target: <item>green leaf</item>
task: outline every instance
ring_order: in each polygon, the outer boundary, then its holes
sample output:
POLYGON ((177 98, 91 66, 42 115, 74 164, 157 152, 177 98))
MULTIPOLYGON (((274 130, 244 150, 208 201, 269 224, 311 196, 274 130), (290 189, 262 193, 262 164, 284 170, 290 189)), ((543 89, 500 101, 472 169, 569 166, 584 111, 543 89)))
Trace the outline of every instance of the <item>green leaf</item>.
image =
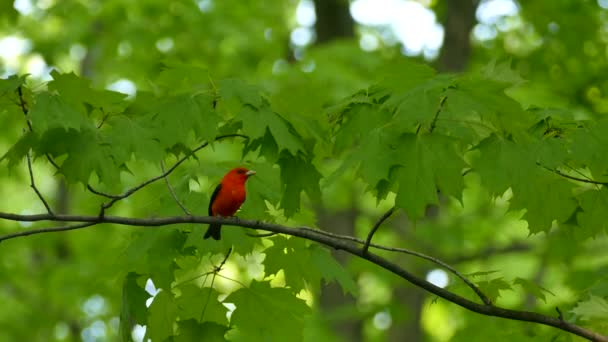
POLYGON ((194 341, 217 342, 222 342, 227 341, 224 336, 229 329, 227 326, 209 322, 198 323, 196 320, 180 320, 178 324, 178 335, 174 339, 175 342, 190 342, 194 341))
POLYGON ((174 335, 174 323, 177 317, 177 310, 173 295, 169 292, 165 290, 161 290, 154 298, 149 308, 149 313, 146 326, 147 326, 145 340, 149 338, 155 341, 164 341, 166 338, 174 335))
POLYGON ((588 190, 579 195, 578 198, 582 211, 578 212, 577 217, 577 221, 581 228, 585 229, 589 233, 585 236, 595 236, 603 230, 608 234, 608 223, 606 220, 606 213, 608 209, 608 191, 605 186, 597 190, 588 190))
POLYGON ((280 204, 284 210, 286 217, 290 217, 300 209, 300 195, 303 190, 313 202, 320 200, 321 194, 319 186, 321 175, 310 161, 305 159, 303 154, 299 153, 295 156, 284 149, 280 155, 278 163, 280 167, 281 171, 280 175, 282 191, 283 195, 280 204))
POLYGON ((216 290, 207 287, 201 288, 195 285, 189 284, 179 288, 182 295, 176 298, 176 303, 179 310, 179 316, 181 320, 192 319, 196 322, 213 322, 225 326, 228 322, 226 315, 227 309, 218 299, 219 294, 216 290))
POLYGON ((357 294, 357 286, 350 275, 333 257, 328 250, 315 244, 308 245, 305 240, 292 238, 288 239, 282 236, 277 236, 272 239, 273 245, 265 250, 266 257, 264 262, 266 275, 271 275, 276 274, 283 269, 286 285, 289 287, 297 294, 303 289, 307 288, 317 293, 320 288, 322 278, 326 284, 336 280, 341 286, 344 292, 353 294, 357 294))
POLYGON ((130 271, 123 281, 120 323, 120 334, 123 341, 128 341, 131 339, 131 335, 133 328, 136 324, 145 325, 147 316, 146 301, 149 297, 146 291, 138 285, 137 281, 139 275, 130 271))
POLYGON ((4 93, 8 93, 16 91, 18 87, 23 85, 26 81, 27 75, 17 76, 19 75, 10 75, 8 78, 4 79, 5 78, 0 79, 0 94, 4 93))
POLYGON ((299 151, 303 151, 304 147, 301 138, 291 124, 282 117, 271 110, 269 106, 264 106, 259 109, 245 104, 237 117, 242 120, 243 132, 248 136, 253 139, 264 137, 269 131, 280 150, 285 149, 289 150, 293 155, 299 151))
POLYGON ((37 136, 33 132, 27 131, 4 155, 0 158, 0 162, 5 159, 9 160, 8 161, 8 168, 11 169, 20 164, 31 148, 38 145, 38 140, 37 136))
POLYGON ((605 299, 591 294, 588 300, 584 301, 578 303, 576 307, 570 311, 580 317, 581 320, 600 320, 605 322, 608 318, 608 301, 605 299))
POLYGON ((531 281, 517 277, 513 282, 514 285, 519 285, 528 293, 541 300, 546 303, 546 297, 544 292, 548 293, 555 296, 553 293, 531 281))
POLYGON ((588 167, 595 179, 601 181, 608 180, 608 158, 605 157, 608 155, 608 129, 608 119, 605 118, 594 123, 589 123, 583 128, 578 130, 572 137, 571 150, 572 148, 572 155, 576 156, 576 160, 588 167))
POLYGON ((512 290, 511 285, 502 278, 498 278, 488 281, 481 281, 476 283, 482 292, 494 303, 500 296, 500 291, 508 290, 512 290))
POLYGON ((402 166, 398 171, 399 188, 395 202, 399 207, 404 208, 410 219, 415 220, 424 216, 425 210, 428 205, 437 203, 437 190, 441 190, 444 194, 460 198, 462 194, 463 185, 462 172, 466 165, 461 157, 457 152, 456 142, 449 138, 434 134, 422 135, 406 134, 401 138, 400 155, 400 162, 402 166))
POLYGON ((177 144, 181 144, 188 145, 188 133, 193 131, 198 139, 210 140, 217 135, 217 127, 220 120, 219 116, 212 108, 212 97, 204 94, 193 95, 185 94, 180 95, 175 95, 159 101, 157 105, 151 108, 147 108, 147 114, 140 122, 150 129, 153 136, 158 139, 163 148, 170 148, 177 144))
POLYGON ((85 111, 84 103, 100 108, 106 112, 113 112, 122 111, 125 106, 124 100, 128 95, 107 90, 100 90, 92 89, 90 85, 90 81, 84 78, 79 77, 73 73, 61 74, 54 69, 51 73, 53 80, 47 84, 50 91, 54 91, 60 94, 62 98, 74 108, 81 112, 85 111))
POLYGON ((80 130, 87 120, 83 113, 66 102, 62 97, 46 92, 42 92, 36 96, 34 104, 30 110, 29 115, 31 119, 34 131, 39 135, 52 128, 61 127, 67 130, 71 128, 76 130, 80 130))
POLYGON ((225 303, 233 303, 236 307, 231 317, 231 324, 238 329, 243 336, 255 336, 258 340, 289 341, 302 341, 305 318, 311 311, 304 301, 294 296, 290 290, 283 288, 271 288, 269 282, 260 282, 253 280, 249 288, 242 288, 232 293, 225 299, 225 303))
POLYGON ((272 239, 273 245, 265 250, 266 257, 264 263, 264 270, 267 275, 272 275, 277 274, 280 270, 284 270, 285 284, 296 294, 307 287, 307 283, 314 291, 319 291, 321 275, 318 269, 311 267, 310 260, 310 252, 305 240, 292 238, 288 239, 282 236, 277 236, 272 239))
POLYGON ((259 88, 248 84, 244 80, 231 78, 218 81, 219 91, 220 95, 224 101, 232 102, 233 103, 237 102, 237 105, 232 108, 240 108, 240 106, 247 104, 259 109, 262 104, 262 99, 259 88))
POLYGON ((134 118, 124 115, 117 115, 109 118, 106 123, 111 129, 102 130, 103 140, 112 146, 111 154, 117 163, 121 164, 130 160, 133 153, 138 158, 152 162, 157 163, 162 159, 164 153, 158 141, 149 129, 145 127, 146 122, 142 123, 140 118, 134 118))
POLYGON ((520 209, 527 209, 525 217, 528 222, 528 227, 531 233, 546 231, 551 227, 553 221, 564 222, 572 215, 576 206, 572 192, 573 187, 572 183, 538 166, 534 157, 535 151, 530 152, 531 144, 519 144, 493 135, 480 143, 477 148, 481 153, 473 158, 472 166, 481 177, 481 181, 493 195, 500 196, 511 186, 513 193, 511 201, 511 208, 515 210, 520 209))
POLYGON ((321 247, 315 244, 309 245, 311 263, 320 273, 326 284, 335 280, 342 287, 344 294, 349 293, 355 296, 358 292, 358 287, 351 276, 341 264, 337 262, 337 261, 326 248, 321 247))

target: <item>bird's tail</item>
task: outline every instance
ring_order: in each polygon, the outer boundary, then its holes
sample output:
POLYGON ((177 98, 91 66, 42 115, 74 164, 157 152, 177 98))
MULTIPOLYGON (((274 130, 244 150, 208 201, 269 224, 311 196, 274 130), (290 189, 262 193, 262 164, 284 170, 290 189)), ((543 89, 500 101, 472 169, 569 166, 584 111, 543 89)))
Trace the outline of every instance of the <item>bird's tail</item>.
POLYGON ((204 239, 208 239, 210 237, 214 239, 215 240, 220 240, 221 238, 221 224, 210 224, 209 227, 204 236, 204 239))

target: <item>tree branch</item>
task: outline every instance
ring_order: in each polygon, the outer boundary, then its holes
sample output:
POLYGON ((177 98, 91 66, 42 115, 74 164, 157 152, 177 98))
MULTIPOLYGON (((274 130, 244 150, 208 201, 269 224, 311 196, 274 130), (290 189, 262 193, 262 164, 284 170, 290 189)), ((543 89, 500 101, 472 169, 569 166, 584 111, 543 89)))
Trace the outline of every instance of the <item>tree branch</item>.
MULTIPOLYGON (((342 239, 329 236, 309 227, 289 227, 271 223, 236 218, 185 216, 154 218, 134 218, 111 216, 103 216, 53 215, 49 214, 27 215, 21 215, 9 213, 0 213, 0 218, 15 221, 48 221, 81 222, 80 227, 76 225, 69 228, 74 229, 84 228, 86 224, 92 225, 102 223, 111 223, 121 225, 151 227, 190 223, 203 224, 219 223, 228 226, 236 226, 261 230, 294 236, 314 241, 332 248, 342 250, 371 262, 399 276, 405 280, 435 295, 471 311, 488 316, 500 317, 513 320, 531 322, 554 327, 594 341, 608 342, 608 337, 571 323, 562 319, 533 312, 507 309, 491 304, 480 304, 435 285, 410 273, 398 265, 378 255, 369 252, 364 253, 358 244, 353 244, 346 238, 342 239)), ((21 236, 44 233, 52 231, 59 231, 59 228, 41 228, 0 236, 0 241, 2 241, 21 236)), ((64 226, 63 230, 67 230, 64 226)))
POLYGON ((373 236, 377 230, 382 224, 385 221, 392 215, 396 207, 392 207, 380 217, 374 225, 371 231, 370 231, 364 244, 362 250, 365 253, 367 253, 369 247, 373 236))
POLYGON ((51 208, 38 189, 35 184, 32 167, 31 162, 31 151, 28 151, 27 156, 26 154, 27 163, 30 179, 30 185, 31 187, 35 192, 38 197, 45 207, 48 213, 48 214, 53 215, 53 210, 52 212, 51 208))

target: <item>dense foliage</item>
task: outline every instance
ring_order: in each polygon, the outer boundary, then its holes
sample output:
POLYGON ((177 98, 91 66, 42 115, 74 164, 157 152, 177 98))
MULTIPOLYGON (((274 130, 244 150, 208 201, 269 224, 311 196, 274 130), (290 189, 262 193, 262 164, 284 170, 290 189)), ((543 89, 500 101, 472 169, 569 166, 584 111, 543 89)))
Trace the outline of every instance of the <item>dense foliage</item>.
MULTIPOLYGON (((497 44, 527 32, 522 29, 546 25, 536 13, 550 7, 557 23, 567 10, 545 0, 536 7, 523 4, 518 26, 477 47, 471 70, 463 73, 437 73, 432 67, 396 54, 392 46, 366 53, 347 40, 309 49, 299 61, 287 62, 290 2, 249 7, 238 1, 193 2, 156 0, 137 3, 62 1, 24 16, 4 10, 5 32, 15 30, 33 42, 35 52, 57 67, 44 82, 19 71, 0 80, 1 170, 2 212, 29 214, 48 211, 36 192, 29 188, 33 178, 53 213, 155 217, 185 215, 182 205, 193 215, 205 216, 211 190, 227 169, 243 165, 258 171, 248 184, 248 196, 239 217, 333 231, 331 213, 352 212, 350 234, 364 239, 382 214, 394 206, 397 213, 380 228, 373 242, 391 247, 409 248, 443 259, 467 275, 493 303, 515 309, 535 311, 560 318, 605 335, 608 331, 607 241, 608 127, 598 70, 605 68, 605 52, 600 59, 574 46, 605 44, 600 26, 605 12, 584 19, 598 4, 561 1, 578 10, 543 42, 533 41, 514 52, 497 44), (185 158, 168 176, 106 206, 110 199, 160 174, 185 158), (103 87, 121 78, 131 79, 138 88, 132 97, 103 87), (586 24, 588 43, 566 34, 571 20, 586 24), (565 61, 558 60, 552 49, 578 52, 565 61), (74 60, 68 50, 86 45, 85 54, 74 60), (170 38, 172 48, 165 50, 159 42, 170 38)), ((1 242, 0 340, 102 340, 131 339, 135 325, 146 326, 145 335, 154 341, 285 340, 341 339, 330 328, 334 322, 358 320, 366 340, 386 340, 411 321, 431 340, 574 340, 568 333, 542 325, 481 316, 431 295, 414 304, 401 291, 423 292, 372 264, 346 258, 307 240, 281 235, 252 237, 254 230, 225 226, 221 242, 202 239, 206 227, 198 224, 145 228, 106 224, 77 231, 35 235, 1 242), (354 304, 328 308, 321 297, 328 283, 337 282, 345 295, 354 297, 354 304)), ((436 266, 404 254, 375 251, 422 278, 436 266)), ((34 224, 3 220, 2 234, 54 225, 48 221, 34 224)), ((475 301, 479 298, 450 273, 447 289, 475 301)))

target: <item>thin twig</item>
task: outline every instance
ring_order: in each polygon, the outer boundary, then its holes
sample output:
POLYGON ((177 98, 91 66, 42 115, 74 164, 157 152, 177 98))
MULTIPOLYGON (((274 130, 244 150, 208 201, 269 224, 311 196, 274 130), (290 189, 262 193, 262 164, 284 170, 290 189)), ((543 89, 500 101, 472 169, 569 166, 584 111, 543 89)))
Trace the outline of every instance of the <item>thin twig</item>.
POLYGON ((105 113, 102 108, 101 110, 103 114, 102 117, 102 118, 98 125, 97 124, 97 129, 100 129, 106 121, 110 115, 110 113, 105 113))
POLYGON ((563 321, 563 315, 560 309, 558 309, 560 308, 556 306, 555 309, 558 314, 558 319, 562 321, 563 321))
POLYGON ((37 195, 38 197, 45 207, 48 213, 48 214, 53 215, 53 210, 52 212, 51 208, 38 189, 35 184, 32 167, 31 162, 31 151, 28 151, 27 156, 26 154, 27 163, 30 179, 30 185, 37 195))
POLYGON ((556 169, 550 168, 541 164, 537 162, 537 164, 545 169, 554 173, 562 177, 577 181, 591 184, 608 186, 608 182, 603 182, 592 180, 593 179, 581 178, 577 177, 566 174, 556 169))
POLYGON ((215 267, 213 271, 213 274, 210 286, 209 285, 210 290, 206 300, 205 304, 201 313, 201 316, 199 321, 202 322, 209 302, 211 293, 211 289, 213 289, 213 285, 215 280, 215 277, 220 274, 219 273, 229 257, 232 251, 232 247, 230 247, 221 263, 220 262, 219 266, 215 267))
MULTIPOLYGON (((170 184, 167 176, 164 177, 168 189, 173 198, 178 205, 186 215, 191 215, 191 214, 188 210, 180 201, 177 197, 171 185, 170 184)), ((164 164, 165 163, 161 160, 160 164, 161 170, 164 174, 165 173, 164 164)))
POLYGON ((439 104, 429 128, 429 133, 432 133, 436 126, 437 118, 438 120, 439 115, 443 109, 445 103, 447 99, 447 95, 446 97, 445 95, 440 98, 439 104))
POLYGON ((94 194, 105 197, 111 199, 120 199, 120 195, 116 195, 105 193, 101 191, 95 189, 89 184, 87 184, 87 189, 94 194))
POLYGON ((214 273, 217 273, 221 271, 223 266, 224 266, 232 252, 232 247, 230 247, 227 252, 224 258, 220 264, 216 267, 214 269, 214 273))
POLYGON ((31 121, 30 121, 28 117, 29 111, 26 104, 23 93, 22 87, 20 84, 17 89, 19 100, 19 104, 21 108, 22 112, 26 118, 26 122, 30 131, 32 131, 33 130, 31 121))
POLYGON ((380 217, 374 225, 372 229, 369 233, 365 242, 362 249, 363 253, 367 253, 373 236, 377 230, 382 224, 385 220, 386 220, 392 215, 395 210, 395 207, 392 207, 380 217))
POLYGON ((98 222, 84 222, 79 224, 63 226, 55 227, 39 228, 37 229, 25 230, 7 234, 0 236, 0 242, 14 238, 21 237, 38 234, 47 233, 67 231, 74 230, 82 229, 88 227, 93 226, 98 224, 98 222))

